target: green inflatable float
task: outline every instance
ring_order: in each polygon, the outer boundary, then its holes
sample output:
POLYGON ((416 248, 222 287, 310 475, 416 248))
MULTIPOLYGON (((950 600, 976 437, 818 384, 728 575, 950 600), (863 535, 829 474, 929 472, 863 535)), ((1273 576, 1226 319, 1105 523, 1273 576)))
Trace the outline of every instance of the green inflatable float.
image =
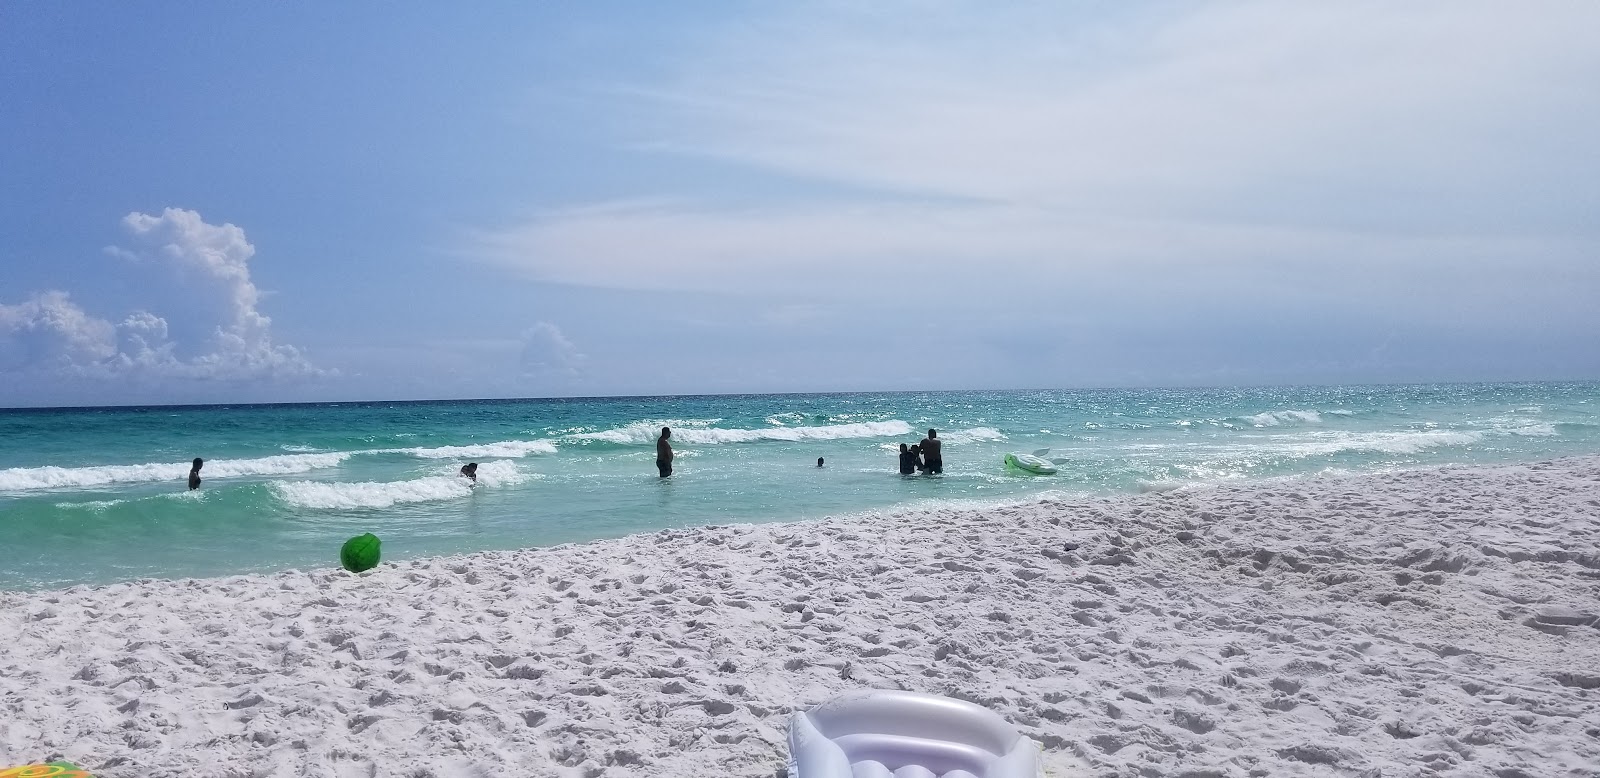
POLYGON ((94 778, 89 773, 67 762, 57 761, 44 764, 37 764, 4 769, 0 769, 0 778, 94 778))
POLYGON ((1006 466, 1036 475, 1053 475, 1057 473, 1057 468, 1049 461, 1044 459, 1040 456, 1025 454, 1009 453, 1004 456, 1003 461, 1006 466))
POLYGON ((380 562, 380 539, 370 532, 350 539, 341 547, 340 557, 342 566, 348 571, 359 573, 375 567, 380 562))

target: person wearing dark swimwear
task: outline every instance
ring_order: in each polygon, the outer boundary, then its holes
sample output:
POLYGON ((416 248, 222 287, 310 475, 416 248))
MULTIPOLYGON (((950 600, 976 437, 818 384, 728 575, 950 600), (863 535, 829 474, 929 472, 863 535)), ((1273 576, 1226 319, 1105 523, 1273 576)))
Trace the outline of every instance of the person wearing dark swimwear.
POLYGON ((203 460, 197 457, 193 460, 191 469, 188 475, 188 486, 189 490, 196 490, 200 487, 202 480, 200 476, 200 472, 203 465, 203 460))
POLYGON ((920 467, 919 457, 919 453, 916 446, 909 447, 904 443, 900 444, 899 463, 899 472, 903 475, 914 475, 920 467))
POLYGON ((468 463, 461 468, 459 473, 461 476, 469 478, 471 481, 476 482, 477 478, 476 473, 478 467, 478 463, 468 463))
POLYGON ((820 457, 817 460, 816 467, 820 468, 824 466, 824 458, 820 457))
POLYGON ((657 456, 656 463, 661 478, 672 476, 672 462, 674 454, 669 441, 671 430, 667 427, 663 427, 657 441, 657 456))
POLYGON ((925 471, 931 473, 942 473, 942 459, 941 442, 937 437, 936 429, 929 429, 927 438, 920 441, 922 455, 925 471))

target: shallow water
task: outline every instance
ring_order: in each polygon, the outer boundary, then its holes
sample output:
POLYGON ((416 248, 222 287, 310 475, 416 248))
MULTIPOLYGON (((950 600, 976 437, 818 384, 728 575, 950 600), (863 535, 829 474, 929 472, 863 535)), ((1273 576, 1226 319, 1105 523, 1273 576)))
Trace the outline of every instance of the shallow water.
POLYGON ((131 408, 0 411, 0 588, 37 588, 151 577, 203 576, 336 564, 338 545, 352 534, 376 532, 388 559, 588 540, 671 526, 806 518, 947 502, 982 503, 1032 500, 1053 493, 1116 493, 1335 470, 1372 471, 1432 464, 1510 462, 1600 452, 1600 383, 1293 388, 838 394, 131 408), (903 477, 895 473, 897 443, 917 441, 932 426, 946 442, 944 475, 903 477), (1054 477, 1007 472, 1002 455, 1044 449, 1064 463, 1054 477), (662 424, 673 426, 678 458, 672 479, 655 477, 654 436, 662 424), (201 491, 184 490, 189 458, 206 457, 201 491), (481 463, 477 487, 454 473, 467 460, 481 463))

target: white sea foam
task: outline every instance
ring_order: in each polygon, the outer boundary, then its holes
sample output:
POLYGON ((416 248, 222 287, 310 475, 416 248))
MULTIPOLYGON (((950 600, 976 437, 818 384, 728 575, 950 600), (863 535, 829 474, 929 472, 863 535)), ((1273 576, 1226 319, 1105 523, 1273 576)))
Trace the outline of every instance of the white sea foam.
POLYGON ((400 453, 427 459, 493 458, 520 458, 532 454, 554 454, 558 451, 556 445, 546 440, 512 440, 487 443, 456 446, 420 447, 381 450, 385 453, 400 453))
MULTIPOLYGON (((271 488, 284 503, 301 508, 328 509, 388 508, 400 504, 440 501, 470 496, 474 488, 473 482, 454 474, 432 476, 396 482, 358 482, 354 483, 301 481, 272 483, 271 488)), ((483 463, 479 468, 477 485, 488 487, 504 486, 522 482, 525 478, 511 461, 483 463)))
POLYGON ((625 445, 645 445, 654 443, 662 426, 672 427, 672 441, 698 445, 771 441, 825 440, 895 436, 913 434, 913 429, 909 423, 897 420, 819 426, 779 427, 756 429, 730 429, 679 427, 654 421, 635 422, 623 427, 597 432, 576 434, 568 437, 573 439, 601 441, 625 445))
MULTIPOLYGON (((190 462, 175 463, 150 463, 62 468, 51 466, 0 470, 0 491, 21 491, 99 486, 116 483, 152 482, 184 479, 190 468, 190 462)), ((252 475, 281 475, 307 472, 318 469, 337 466, 351 456, 350 451, 314 454, 294 454, 235 460, 206 460, 202 474, 206 479, 252 475)))
POLYGON ((1257 427, 1269 427, 1297 423, 1316 424, 1322 421, 1320 414, 1315 411, 1289 410, 1271 411, 1253 415, 1240 417, 1246 421, 1257 427))
POLYGON ((989 427, 977 427, 968 429, 945 432, 940 432, 941 439, 954 442, 996 441, 1006 439, 1005 435, 997 429, 989 427))
POLYGON ((1508 430, 1511 434, 1521 436, 1546 437, 1558 436, 1559 434, 1554 425, 1549 423, 1539 423, 1519 427, 1508 430))
POLYGON ((371 482, 349 483, 302 481, 273 483, 272 488, 279 498, 289 505, 305 508, 322 509, 388 508, 397 504, 436 501, 471 495, 471 485, 459 477, 437 476, 397 482, 371 482))
POLYGON ((1488 421, 1490 425, 1496 433, 1527 437, 1551 437, 1560 435, 1553 423, 1545 422, 1536 422, 1510 417, 1497 417, 1488 421))
POLYGON ((127 500, 115 499, 113 500, 106 500, 75 502, 63 502, 55 503, 55 507, 61 509, 72 509, 98 511, 103 511, 124 503, 129 502, 127 500))
POLYGON ((1331 455, 1336 453, 1361 451, 1394 454, 1416 454, 1432 448, 1469 445, 1482 440, 1483 434, 1475 431, 1457 431, 1435 430, 1430 431, 1349 433, 1345 432, 1317 433, 1305 439, 1283 443, 1279 449, 1296 458, 1331 455))

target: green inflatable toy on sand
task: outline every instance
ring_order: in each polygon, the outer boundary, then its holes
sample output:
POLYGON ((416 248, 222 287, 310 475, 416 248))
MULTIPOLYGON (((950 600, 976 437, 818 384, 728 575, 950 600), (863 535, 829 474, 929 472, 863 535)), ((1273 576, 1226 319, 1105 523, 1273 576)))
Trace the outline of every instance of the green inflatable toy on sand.
POLYGON ((4 769, 0 769, 0 778, 93 778, 90 773, 67 762, 59 761, 45 764, 37 764, 4 769))
POLYGON ((349 539, 340 550, 341 565, 347 570, 358 573, 368 570, 376 566, 380 560, 380 539, 371 532, 349 539))

